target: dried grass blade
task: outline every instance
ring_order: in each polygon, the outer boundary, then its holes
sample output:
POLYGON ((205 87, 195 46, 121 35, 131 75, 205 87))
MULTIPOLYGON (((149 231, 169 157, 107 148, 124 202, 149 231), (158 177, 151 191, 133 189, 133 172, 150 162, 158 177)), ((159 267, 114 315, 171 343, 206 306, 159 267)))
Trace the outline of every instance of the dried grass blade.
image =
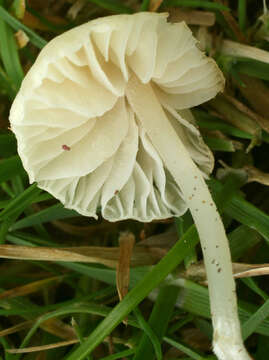
POLYGON ((135 243, 135 238, 133 234, 129 232, 121 234, 119 240, 120 250, 119 254, 119 258, 117 266, 116 279, 117 289, 120 301, 123 299, 128 292, 129 287, 130 275, 130 266, 133 248, 135 243))
POLYGON ((22 330, 24 330, 30 327, 35 322, 32 320, 28 320, 8 328, 1 331, 0 332, 0 337, 6 336, 12 334, 13 334, 22 330))
MULTIPOLYGON (((233 272, 234 278, 243 278, 257 276, 269 275, 269 264, 251 264, 237 263, 233 263, 233 272)), ((183 274, 183 276, 189 279, 194 279, 198 281, 203 282, 203 284, 207 284, 206 277, 206 273, 204 265, 201 261, 200 263, 194 264, 189 267, 183 274)))
MULTIPOLYGON (((117 247, 112 248, 106 247, 73 247, 61 248, 39 247, 33 247, 13 245, 0 245, 0 258, 18 259, 25 260, 52 261, 78 262, 91 263, 100 263, 112 268, 116 268, 119 257, 119 248, 117 247)), ((165 254, 167 250, 156 248, 152 248, 139 246, 134 248, 131 261, 131 266, 152 265, 159 261, 165 254)))
POLYGON ((53 282, 57 281, 61 281, 63 278, 62 276, 57 276, 53 277, 41 280, 35 281, 31 283, 11 289, 0 293, 0 299, 12 298, 20 296, 24 296, 40 290, 49 285, 53 282))
POLYGON ((11 354, 18 354, 35 352, 40 351, 44 351, 57 348, 74 344, 78 343, 80 341, 77 339, 73 339, 71 340, 65 341, 54 343, 56 344, 50 344, 46 345, 38 346, 23 348, 7 349, 7 352, 11 354))

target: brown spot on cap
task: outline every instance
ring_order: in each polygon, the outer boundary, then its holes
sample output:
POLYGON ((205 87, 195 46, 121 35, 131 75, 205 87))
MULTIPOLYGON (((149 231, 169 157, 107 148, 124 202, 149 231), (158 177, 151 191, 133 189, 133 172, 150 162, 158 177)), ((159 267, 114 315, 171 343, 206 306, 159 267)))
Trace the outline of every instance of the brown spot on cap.
POLYGON ((63 146, 62 144, 62 149, 66 151, 70 151, 71 149, 68 145, 64 144, 63 146))

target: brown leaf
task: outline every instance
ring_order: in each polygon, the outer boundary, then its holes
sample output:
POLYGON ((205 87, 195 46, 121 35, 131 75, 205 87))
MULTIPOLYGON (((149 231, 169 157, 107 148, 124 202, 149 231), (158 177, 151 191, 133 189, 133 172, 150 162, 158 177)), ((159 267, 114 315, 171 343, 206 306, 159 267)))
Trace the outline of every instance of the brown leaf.
POLYGON ((135 243, 135 238, 133 234, 129 232, 121 233, 119 240, 120 250, 119 258, 117 266, 116 279, 118 295, 121 301, 126 295, 128 293, 130 276, 130 266, 133 248, 135 243))

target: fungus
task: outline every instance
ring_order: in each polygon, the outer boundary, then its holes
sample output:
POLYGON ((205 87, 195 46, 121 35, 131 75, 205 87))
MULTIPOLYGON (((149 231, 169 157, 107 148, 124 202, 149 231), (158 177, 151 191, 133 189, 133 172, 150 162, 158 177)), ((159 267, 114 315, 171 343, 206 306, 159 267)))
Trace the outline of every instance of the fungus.
POLYGON ((48 191, 61 201, 65 206, 76 210, 83 215, 97 217, 97 208, 105 219, 115 221, 130 218, 145 222, 175 216, 181 216, 189 207, 199 233, 207 272, 214 330, 214 351, 221 360, 241 360, 250 359, 242 342, 238 317, 235 290, 229 249, 224 227, 204 180, 213 168, 213 158, 211 152, 203 142, 189 109, 214 97, 224 87, 224 79, 215 62, 199 51, 191 32, 184 23, 171 24, 166 22, 167 14, 139 13, 134 15, 118 15, 97 19, 73 29, 53 39, 43 50, 27 75, 13 104, 10 115, 11 124, 18 141, 18 151, 31 182, 37 181, 39 187, 48 191), (220 271, 213 265, 213 261, 219 264, 220 271))

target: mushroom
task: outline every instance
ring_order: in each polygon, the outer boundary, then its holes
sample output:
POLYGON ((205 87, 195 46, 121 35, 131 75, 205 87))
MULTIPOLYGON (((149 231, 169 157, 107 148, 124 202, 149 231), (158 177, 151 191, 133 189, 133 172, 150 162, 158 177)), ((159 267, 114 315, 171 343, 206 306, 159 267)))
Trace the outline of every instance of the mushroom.
POLYGON ((205 181, 213 166, 213 157, 201 137, 189 109, 214 97, 224 87, 224 78, 214 61, 206 57, 196 46, 196 41, 185 23, 167 23, 167 14, 143 13, 131 15, 118 15, 97 19, 73 29, 55 38, 43 49, 25 78, 11 109, 10 118, 12 128, 18 140, 18 151, 31 182, 37 181, 39 187, 51 193, 67 207, 87 216, 97 217, 98 210, 107 220, 114 221, 130 218, 145 222, 175 216, 181 216, 189 207, 199 233, 207 272, 214 332, 214 351, 220 360, 243 360, 250 359, 243 345, 237 311, 236 296, 229 249, 224 227, 205 181))

